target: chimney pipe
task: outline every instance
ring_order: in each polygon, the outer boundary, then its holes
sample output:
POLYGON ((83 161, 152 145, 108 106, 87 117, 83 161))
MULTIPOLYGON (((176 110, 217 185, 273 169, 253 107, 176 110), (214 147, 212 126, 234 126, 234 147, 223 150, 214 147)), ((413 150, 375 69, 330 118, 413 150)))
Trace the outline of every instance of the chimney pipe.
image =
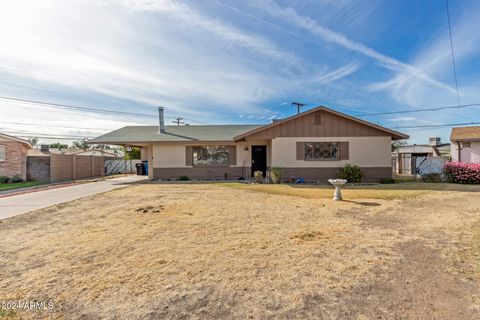
POLYGON ((164 116, 164 107, 158 107, 159 115, 159 133, 165 133, 164 116))

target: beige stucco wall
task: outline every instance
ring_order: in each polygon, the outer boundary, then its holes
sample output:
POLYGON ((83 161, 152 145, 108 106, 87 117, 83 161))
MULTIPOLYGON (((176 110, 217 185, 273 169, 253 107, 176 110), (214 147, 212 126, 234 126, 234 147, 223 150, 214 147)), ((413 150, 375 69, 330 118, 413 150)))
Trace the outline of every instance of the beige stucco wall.
MULTIPOLYGON (((149 164, 153 164, 153 168, 177 168, 186 167, 186 146, 199 145, 208 145, 208 143, 191 143, 187 144, 183 143, 167 143, 163 144, 154 144, 149 146, 149 150, 153 150, 149 156, 149 164)), ((267 165, 271 164, 271 145, 269 140, 250 140, 236 144, 236 167, 250 166, 251 162, 251 145, 267 145, 267 165), (248 147, 248 151, 244 151, 246 146, 248 147)), ((228 143, 212 143, 212 145, 228 145, 228 143)))
POLYGON ((251 166, 251 145, 267 145, 267 166, 271 166, 272 156, 271 149, 272 151, 271 144, 271 140, 248 140, 246 141, 237 143, 237 157, 236 166, 241 167, 247 167, 251 166), (245 147, 249 147, 247 151, 245 151, 245 147))
POLYGON ((153 147, 153 167, 158 168, 172 168, 185 167, 186 159, 186 153, 184 144, 154 144, 153 147))
MULTIPOLYGON (((472 142, 471 141, 469 149, 465 147, 461 149, 460 160, 461 162, 466 163, 480 163, 480 142, 472 142)), ((458 156, 458 148, 457 143, 453 142, 451 145, 451 151, 452 161, 457 162, 459 161, 458 156)))
POLYGON ((391 167, 391 138, 388 136, 379 136, 377 137, 323 137, 283 138, 276 138, 272 140, 272 166, 281 167, 341 167, 348 163, 364 167, 391 167), (296 142, 349 142, 349 159, 338 161, 312 161, 296 160, 296 142))

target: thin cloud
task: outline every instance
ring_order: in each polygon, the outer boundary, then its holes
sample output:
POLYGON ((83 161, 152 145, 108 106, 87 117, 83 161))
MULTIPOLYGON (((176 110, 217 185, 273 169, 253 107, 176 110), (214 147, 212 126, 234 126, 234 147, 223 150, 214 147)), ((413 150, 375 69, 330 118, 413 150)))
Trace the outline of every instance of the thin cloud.
POLYGON ((326 84, 345 77, 350 75, 356 72, 360 68, 358 64, 354 63, 350 63, 350 64, 344 66, 328 73, 327 73, 312 81, 312 83, 319 83, 326 84))
MULTIPOLYGON (((445 84, 430 76, 421 69, 398 60, 378 52, 362 43, 353 41, 343 34, 336 32, 326 27, 322 26, 312 19, 308 17, 300 15, 293 8, 280 7, 274 0, 263 0, 261 1, 256 1, 256 8, 262 10, 275 17, 294 25, 299 28, 306 30, 315 35, 320 37, 325 41, 330 42, 361 54, 375 60, 388 69, 395 71, 407 71, 410 75, 428 82, 438 87, 446 90, 453 91, 453 88, 449 85, 445 84)), ((294 32, 290 32, 291 34, 303 37, 294 32)), ((215 2, 228 6, 217 0, 215 2)), ((265 20, 258 18, 259 21, 265 22, 265 20)), ((284 30, 286 29, 277 25, 276 26, 284 30)), ((270 21, 266 23, 273 25, 270 21)), ((248 14, 249 15, 255 17, 254 15, 248 14)), ((306 40, 311 40, 306 38, 306 40)))

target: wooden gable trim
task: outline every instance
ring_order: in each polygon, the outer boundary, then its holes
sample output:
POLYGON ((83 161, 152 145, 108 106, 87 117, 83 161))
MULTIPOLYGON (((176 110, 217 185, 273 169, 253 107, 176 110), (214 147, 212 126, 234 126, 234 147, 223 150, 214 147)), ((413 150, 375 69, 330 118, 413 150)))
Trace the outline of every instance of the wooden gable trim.
MULTIPOLYGON (((307 122, 307 116, 313 113, 321 113, 326 112, 362 125, 382 132, 396 140, 409 138, 409 136, 399 132, 392 130, 386 128, 348 115, 328 108, 323 106, 320 106, 304 112, 273 123, 247 132, 237 136, 233 139, 236 141, 242 140, 258 133, 268 130, 272 130, 275 136, 293 136, 298 135, 299 129, 297 128, 289 130, 282 125, 294 120, 298 120, 302 121, 302 125, 304 128, 309 127, 307 122), (293 131, 291 132, 285 132, 287 131, 293 131)), ((321 125, 329 126, 329 124, 321 117, 321 125)), ((313 136, 311 134, 307 136, 313 136)))

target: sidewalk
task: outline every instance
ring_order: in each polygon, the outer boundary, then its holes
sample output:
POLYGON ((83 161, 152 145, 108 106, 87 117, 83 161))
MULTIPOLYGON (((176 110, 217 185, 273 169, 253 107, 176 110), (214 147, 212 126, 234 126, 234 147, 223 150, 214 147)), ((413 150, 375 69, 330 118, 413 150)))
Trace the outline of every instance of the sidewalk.
POLYGON ((0 196, 0 219, 4 219, 31 211, 70 201, 85 197, 99 193, 108 191, 127 186, 133 183, 146 180, 147 176, 134 176, 129 176, 101 181, 89 182, 84 183, 74 182, 59 186, 51 188, 47 188, 44 190, 31 190, 17 194, 0 196))

